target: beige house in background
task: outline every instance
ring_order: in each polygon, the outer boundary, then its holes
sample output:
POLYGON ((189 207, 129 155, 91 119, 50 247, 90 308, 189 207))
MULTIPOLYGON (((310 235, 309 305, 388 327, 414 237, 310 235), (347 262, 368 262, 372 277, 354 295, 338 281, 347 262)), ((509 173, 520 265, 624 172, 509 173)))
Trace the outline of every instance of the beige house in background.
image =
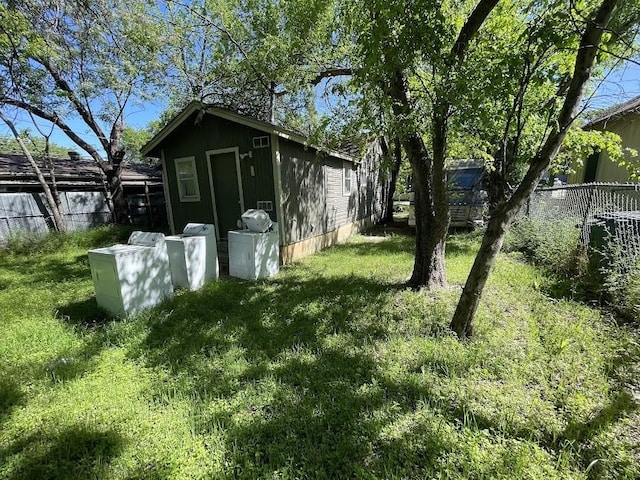
MULTIPOLYGON (((621 137, 623 147, 635 149, 640 153, 640 96, 633 99, 605 110, 582 128, 586 130, 592 130, 609 131, 617 134, 621 137)), ((611 161, 606 152, 598 152, 587 158, 581 166, 574 166, 575 172, 569 175, 568 180, 569 184, 600 182, 609 182, 626 183, 630 182, 628 170, 611 161)))

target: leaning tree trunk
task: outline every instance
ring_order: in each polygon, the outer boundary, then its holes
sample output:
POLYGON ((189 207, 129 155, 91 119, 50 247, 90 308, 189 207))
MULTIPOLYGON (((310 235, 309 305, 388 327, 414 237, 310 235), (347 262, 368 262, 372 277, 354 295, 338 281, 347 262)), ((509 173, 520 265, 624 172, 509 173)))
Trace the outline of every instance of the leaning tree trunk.
POLYGON ((590 77, 603 34, 616 7, 618 0, 603 0, 593 21, 588 24, 582 36, 575 62, 574 73, 561 110, 554 128, 538 155, 533 159, 525 176, 511 198, 496 209, 490 220, 480 248, 469 275, 450 325, 460 338, 469 337, 473 331, 473 321, 490 271, 500 250, 506 234, 514 218, 536 187, 544 171, 557 154, 568 129, 575 118, 586 84, 590 77))
POLYGON ((45 158, 47 166, 49 170, 49 174, 51 181, 51 193, 58 212, 62 221, 62 225, 61 226, 63 232, 67 230, 66 220, 63 213, 63 207, 61 197, 58 190, 57 183, 56 175, 54 165, 51 159, 50 152, 49 138, 46 136, 45 143, 45 158))
POLYGON ((54 227, 57 232, 66 232, 66 224, 63 216, 56 202, 41 170, 33 158, 29 150, 19 134, 12 121, 5 116, 4 114, 0 113, 0 118, 9 128, 12 132, 21 149, 31 165, 42 188, 48 205, 52 213, 54 222, 54 227))

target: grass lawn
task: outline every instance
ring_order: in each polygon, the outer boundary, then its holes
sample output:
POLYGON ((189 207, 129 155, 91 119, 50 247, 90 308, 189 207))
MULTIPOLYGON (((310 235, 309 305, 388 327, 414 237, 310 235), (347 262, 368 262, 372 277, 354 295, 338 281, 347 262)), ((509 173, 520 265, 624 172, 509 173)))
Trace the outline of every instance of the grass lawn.
POLYGON ((211 283, 197 293, 184 292, 159 307, 126 320, 108 321, 96 307, 86 254, 88 247, 113 243, 118 231, 102 229, 30 246, 17 253, 0 253, 0 479, 46 478, 333 478, 640 478, 640 416, 634 396, 640 347, 636 336, 585 305, 545 296, 546 276, 514 256, 501 256, 477 317, 476 336, 465 344, 456 340, 446 328, 478 242, 469 236, 454 236, 448 245, 447 268, 452 288, 434 293, 415 293, 402 286, 412 267, 412 237, 394 236, 378 243, 361 236, 287 268, 272 280, 254 283, 230 280, 211 283))

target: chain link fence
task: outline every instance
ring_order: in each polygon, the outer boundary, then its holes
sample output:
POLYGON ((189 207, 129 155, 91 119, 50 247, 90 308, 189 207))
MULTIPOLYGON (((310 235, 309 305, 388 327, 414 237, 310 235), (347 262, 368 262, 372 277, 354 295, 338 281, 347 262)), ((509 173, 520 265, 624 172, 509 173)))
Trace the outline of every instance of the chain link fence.
POLYGON ((527 204, 525 213, 532 221, 541 220, 546 225, 552 225, 556 222, 572 222, 580 231, 580 241, 582 245, 590 247, 608 267, 623 275, 637 272, 640 268, 640 184, 592 183, 544 188, 537 189, 527 204))

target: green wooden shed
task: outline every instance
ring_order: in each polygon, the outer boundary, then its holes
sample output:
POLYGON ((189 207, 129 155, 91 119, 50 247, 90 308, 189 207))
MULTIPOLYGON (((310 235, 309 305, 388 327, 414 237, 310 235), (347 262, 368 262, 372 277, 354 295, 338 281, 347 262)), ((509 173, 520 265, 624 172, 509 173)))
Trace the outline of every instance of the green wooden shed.
POLYGON ((281 261, 285 263, 333 244, 346 240, 353 232, 380 219, 383 213, 384 197, 387 186, 381 171, 381 149, 378 142, 371 142, 360 159, 346 153, 313 147, 304 136, 269 123, 215 107, 192 102, 143 147, 142 154, 161 159, 168 217, 171 230, 179 233, 188 222, 214 223, 218 240, 224 243, 228 231, 238 228, 240 217, 245 210, 255 208, 265 210, 278 225, 281 248, 281 261))

